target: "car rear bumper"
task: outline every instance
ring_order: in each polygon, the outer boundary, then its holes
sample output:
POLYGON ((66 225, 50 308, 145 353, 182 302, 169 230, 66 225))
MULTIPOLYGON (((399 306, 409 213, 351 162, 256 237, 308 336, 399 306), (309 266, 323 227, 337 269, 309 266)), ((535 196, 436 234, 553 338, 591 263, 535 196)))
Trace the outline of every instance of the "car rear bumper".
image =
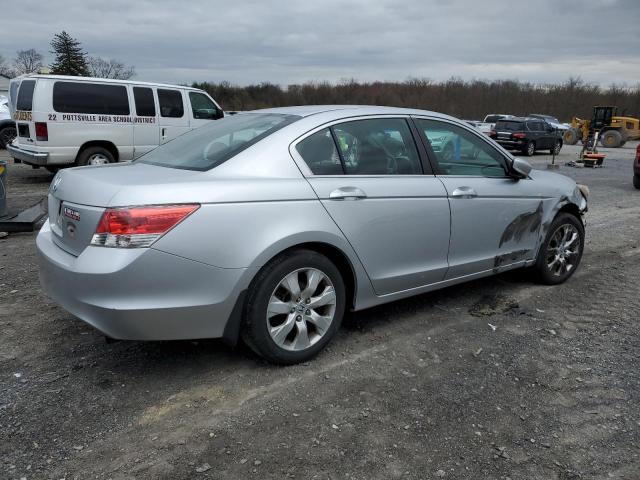
POLYGON ((44 166, 48 164, 49 153, 45 152, 38 152, 27 150, 14 146, 10 144, 6 146, 7 150, 12 157, 24 163, 40 166, 44 166))
POLYGON ((504 148, 507 149, 521 149, 525 147, 528 141, 524 140, 503 140, 499 139, 495 141, 504 148))
POLYGON ((246 288, 247 269, 225 269, 215 267, 150 248, 136 249, 121 249, 89 246, 77 257, 65 252, 53 242, 51 230, 47 221, 37 236, 40 271, 40 280, 43 290, 55 301, 72 314, 114 339, 139 340, 166 340, 222 337, 240 292, 246 288))

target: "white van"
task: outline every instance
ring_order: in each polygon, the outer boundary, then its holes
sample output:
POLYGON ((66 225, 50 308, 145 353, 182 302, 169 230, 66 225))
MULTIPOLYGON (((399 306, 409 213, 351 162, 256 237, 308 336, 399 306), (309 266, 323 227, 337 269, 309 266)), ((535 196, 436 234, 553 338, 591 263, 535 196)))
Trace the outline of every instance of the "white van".
POLYGON ((142 82, 94 78, 50 75, 26 75, 10 81, 9 104, 17 129, 17 138, 6 148, 16 161, 36 166, 43 166, 52 171, 67 165, 97 165, 134 159, 183 133, 224 116, 222 109, 208 94, 201 90, 182 86, 157 84, 142 82))

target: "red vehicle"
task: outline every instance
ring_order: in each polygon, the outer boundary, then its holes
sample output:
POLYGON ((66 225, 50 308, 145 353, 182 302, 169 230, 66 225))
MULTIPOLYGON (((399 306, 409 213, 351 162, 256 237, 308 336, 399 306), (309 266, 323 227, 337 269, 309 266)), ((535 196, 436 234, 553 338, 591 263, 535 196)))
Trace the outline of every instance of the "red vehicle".
POLYGON ((636 154, 634 162, 634 172, 633 183, 635 188, 640 189, 640 143, 636 148, 636 154))

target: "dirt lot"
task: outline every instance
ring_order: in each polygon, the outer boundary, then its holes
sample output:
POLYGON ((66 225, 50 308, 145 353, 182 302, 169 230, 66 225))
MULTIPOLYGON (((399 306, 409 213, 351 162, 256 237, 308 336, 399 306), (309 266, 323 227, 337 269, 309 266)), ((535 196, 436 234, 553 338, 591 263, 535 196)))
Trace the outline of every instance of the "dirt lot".
MULTIPOLYGON (((581 268, 569 282, 559 287, 538 286, 521 274, 505 274, 351 315, 330 348, 310 363, 284 369, 265 365, 243 349, 233 350, 216 341, 107 344, 101 335, 48 300, 38 287, 34 234, 14 234, 0 241, 0 479, 68 478, 256 479, 430 479, 640 479, 640 230, 640 193, 630 184, 634 143, 609 152, 605 169, 561 168, 560 172, 591 186, 586 248, 581 268)), ((46 171, 10 164, 9 195, 14 206, 26 206, 44 196, 51 177, 46 171)), ((560 163, 576 157, 577 147, 564 147, 560 163)), ((531 162, 542 169, 549 157, 537 154, 531 162)))

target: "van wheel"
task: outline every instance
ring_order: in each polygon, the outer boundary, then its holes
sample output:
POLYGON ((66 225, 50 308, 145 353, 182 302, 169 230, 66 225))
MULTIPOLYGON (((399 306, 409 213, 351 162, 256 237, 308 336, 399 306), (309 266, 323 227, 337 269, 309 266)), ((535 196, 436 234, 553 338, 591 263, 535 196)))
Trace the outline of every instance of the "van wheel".
POLYGON ((56 174, 60 169, 60 167, 57 167, 47 166, 45 167, 47 171, 53 174, 56 174))
POLYGON ((308 360, 324 348, 338 330, 345 310, 346 298, 345 285, 339 270, 329 259, 315 252, 307 250, 294 250, 280 255, 266 265, 258 275, 249 290, 242 333, 243 341, 256 353, 272 363, 281 364, 294 364, 308 360))
POLYGON ((0 148, 6 148, 7 145, 11 143, 12 140, 16 137, 17 133, 15 126, 6 126, 0 130, 0 148))
POLYGON ((102 147, 96 147, 89 147, 82 151, 78 157, 77 162, 77 166, 96 165, 104 165, 115 162, 115 159, 112 153, 108 150, 102 147))

